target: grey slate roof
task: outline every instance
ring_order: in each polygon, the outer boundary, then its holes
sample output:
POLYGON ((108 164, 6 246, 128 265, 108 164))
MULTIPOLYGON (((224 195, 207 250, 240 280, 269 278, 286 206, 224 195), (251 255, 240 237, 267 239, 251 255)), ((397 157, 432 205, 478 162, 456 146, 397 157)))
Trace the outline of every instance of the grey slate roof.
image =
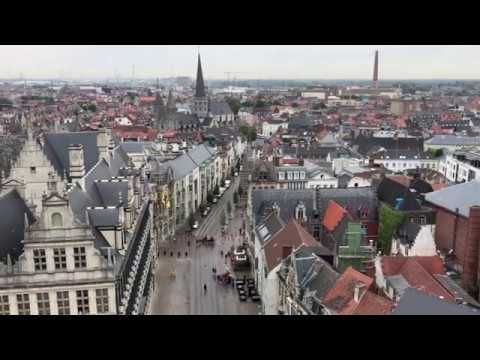
POLYGON ((224 101, 210 101, 209 108, 211 114, 215 116, 216 115, 233 115, 233 113, 228 103, 224 101))
POLYGON ((300 287, 315 292, 315 296, 319 299, 322 300, 328 292, 334 285, 340 275, 325 261, 317 256, 312 255, 318 253, 317 249, 309 247, 302 247, 294 253, 295 268, 297 275, 297 280, 300 287))
POLYGON ((12 261, 16 260, 23 252, 23 247, 22 240, 24 239, 25 221, 25 216, 26 214, 30 225, 34 222, 34 217, 21 197, 16 190, 12 190, 0 197, 0 261, 6 262, 7 254, 10 254, 12 261))
POLYGON ((405 291, 392 315, 479 315, 480 312, 469 307, 468 306, 453 304, 419 291, 413 288, 407 288, 405 291))
POLYGON ((64 172, 69 170, 69 160, 68 147, 73 144, 79 144, 83 145, 85 165, 85 171, 87 172, 99 161, 99 153, 97 145, 97 132, 80 132, 76 133, 54 133, 45 135, 45 144, 44 151, 47 157, 52 163, 55 168, 60 175, 63 176, 64 172))
POLYGON ((368 209, 368 220, 376 220, 377 216, 377 198, 374 190, 369 187, 364 187, 362 188, 348 188, 344 189, 338 188, 328 189, 330 188, 316 190, 317 210, 322 220, 330 201, 333 200, 349 211, 352 216, 357 217, 357 212, 360 207, 368 209))
POLYGON ((311 189, 302 190, 282 189, 270 189, 266 190, 262 189, 263 190, 252 190, 252 208, 256 224, 259 224, 266 211, 274 205, 274 203, 277 203, 280 209, 280 217, 286 224, 295 214, 295 208, 301 200, 305 204, 307 217, 311 217, 315 204, 315 190, 311 189))
POLYGON ((424 142, 426 145, 447 146, 451 145, 458 146, 480 146, 480 137, 470 137, 450 135, 437 135, 424 142))
POLYGON ((132 153, 137 154, 141 153, 143 154, 145 150, 145 147, 149 145, 151 143, 147 142, 143 142, 129 141, 127 142, 122 142, 120 145, 121 149, 127 154, 132 153))
POLYGON ((100 194, 97 189, 95 185, 95 180, 109 180, 112 176, 110 169, 107 162, 103 158, 87 175, 85 178, 85 190, 93 200, 94 200, 95 204, 102 204, 102 200, 100 194))
POLYGON ((129 160, 128 156, 123 150, 121 146, 117 146, 113 151, 112 157, 110 163, 110 170, 113 176, 119 176, 120 169, 128 166, 128 162, 129 160))
POLYGON ((96 227, 106 227, 115 226, 119 224, 119 216, 120 212, 118 208, 109 208, 107 209, 88 209, 89 220, 92 225, 96 227))
POLYGON ((121 198, 124 204, 128 198, 128 181, 111 181, 105 182, 101 181, 97 181, 93 183, 96 188, 97 192, 102 203, 96 204, 96 206, 102 206, 106 207, 113 206, 118 206, 120 203, 120 192, 121 194, 121 198))
POLYGON ((215 150, 205 144, 202 144, 192 149, 187 153, 190 158, 199 166, 200 166, 206 161, 213 158, 215 153, 215 150))
POLYGON ((457 207, 461 216, 469 217, 470 206, 480 205, 480 180, 474 180, 466 183, 451 186, 437 191, 431 192, 425 195, 426 201, 436 206, 441 207, 455 213, 457 207))
POLYGON ((87 207, 91 207, 95 206, 95 201, 89 196, 90 195, 83 190, 77 185, 69 191, 68 196, 70 206, 75 217, 78 221, 82 223, 86 223, 86 213, 87 207))

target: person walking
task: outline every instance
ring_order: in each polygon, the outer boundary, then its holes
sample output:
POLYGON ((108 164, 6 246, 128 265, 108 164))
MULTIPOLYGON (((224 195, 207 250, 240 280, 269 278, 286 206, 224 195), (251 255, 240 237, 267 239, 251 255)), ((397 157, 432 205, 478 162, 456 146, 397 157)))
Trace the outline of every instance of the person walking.
POLYGON ((204 292, 206 295, 207 291, 207 286, 208 285, 204 284, 204 292))

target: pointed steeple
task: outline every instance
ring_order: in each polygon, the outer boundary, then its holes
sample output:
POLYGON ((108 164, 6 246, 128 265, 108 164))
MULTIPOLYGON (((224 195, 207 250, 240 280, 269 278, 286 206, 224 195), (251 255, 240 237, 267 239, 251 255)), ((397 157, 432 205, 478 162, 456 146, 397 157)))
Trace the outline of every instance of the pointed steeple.
POLYGON ((201 62, 200 54, 198 54, 198 66, 197 71, 196 86, 196 90, 195 97, 199 98, 203 98, 206 96, 204 82, 202 69, 201 62))

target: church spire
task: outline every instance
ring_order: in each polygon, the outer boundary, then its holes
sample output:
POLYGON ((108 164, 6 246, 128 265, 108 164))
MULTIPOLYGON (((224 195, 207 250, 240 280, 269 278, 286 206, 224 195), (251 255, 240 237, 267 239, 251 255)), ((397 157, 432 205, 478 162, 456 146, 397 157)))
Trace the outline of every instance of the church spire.
POLYGON ((203 98, 206 97, 205 90, 203 75, 202 69, 201 62, 200 54, 198 54, 198 66, 197 71, 196 86, 196 90, 195 97, 199 98, 203 98))

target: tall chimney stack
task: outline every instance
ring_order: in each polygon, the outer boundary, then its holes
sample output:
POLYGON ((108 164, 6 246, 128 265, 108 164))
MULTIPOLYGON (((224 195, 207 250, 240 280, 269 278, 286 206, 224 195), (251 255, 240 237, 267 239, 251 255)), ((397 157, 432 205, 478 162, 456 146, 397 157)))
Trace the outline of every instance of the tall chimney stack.
POLYGON ((83 145, 80 144, 76 145, 70 145, 68 149, 69 155, 69 175, 72 184, 77 181, 81 180, 85 175, 85 167, 84 154, 83 145))
POLYGON ((375 55, 374 69, 373 80, 373 87, 376 89, 378 89, 378 50, 376 50, 375 55))
POLYGON ((470 208, 470 213, 468 222, 467 237, 467 243, 465 253, 465 262, 463 267, 462 282, 462 286, 467 292, 476 297, 478 292, 478 282, 479 260, 480 225, 480 206, 474 206, 470 208))

